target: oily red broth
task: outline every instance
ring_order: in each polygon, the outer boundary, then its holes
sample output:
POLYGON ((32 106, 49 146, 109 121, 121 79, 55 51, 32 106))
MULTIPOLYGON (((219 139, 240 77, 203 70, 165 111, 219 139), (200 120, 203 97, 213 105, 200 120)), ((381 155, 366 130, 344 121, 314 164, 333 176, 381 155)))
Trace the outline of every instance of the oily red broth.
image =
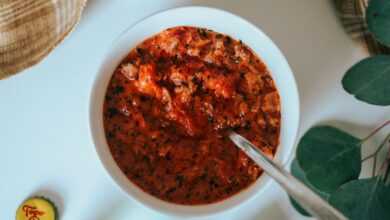
POLYGON ((104 126, 107 140, 114 159, 120 168, 130 180, 146 192, 166 201, 189 205, 213 203, 229 197, 251 185, 261 175, 262 170, 230 141, 226 135, 229 130, 234 130, 248 139, 269 156, 273 157, 279 143, 280 123, 280 107, 279 94, 265 65, 246 45, 225 35, 201 28, 180 26, 168 29, 144 41, 131 51, 116 69, 108 86, 104 104, 104 126))

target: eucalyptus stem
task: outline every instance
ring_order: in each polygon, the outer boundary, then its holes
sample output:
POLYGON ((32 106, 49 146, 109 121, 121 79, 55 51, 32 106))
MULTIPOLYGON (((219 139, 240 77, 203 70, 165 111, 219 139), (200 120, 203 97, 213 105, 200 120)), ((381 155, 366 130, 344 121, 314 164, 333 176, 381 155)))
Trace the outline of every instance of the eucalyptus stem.
POLYGON ((376 156, 385 145, 387 141, 390 137, 390 132, 379 146, 375 152, 368 156, 363 159, 362 158, 362 162, 363 162, 371 158, 376 156))
MULTIPOLYGON (((372 176, 376 176, 377 158, 378 154, 388 142, 389 140, 390 142, 390 133, 389 133, 382 142, 379 146, 374 153, 364 158, 362 161, 363 162, 371 158, 374 158, 372 173, 372 176)), ((388 156, 382 165, 380 169, 384 169, 382 168, 384 167, 386 162, 390 159, 389 156, 388 156)), ((390 155, 390 148, 389 151, 388 155, 390 155)))
POLYGON ((382 149, 386 144, 387 139, 389 139, 390 138, 390 134, 388 134, 379 146, 375 151, 375 152, 369 155, 362 160, 363 163, 365 161, 376 156, 382 149))
MULTIPOLYGON (((376 176, 376 167, 378 154, 383 147, 384 146, 390 141, 389 136, 390 138, 390 134, 388 134, 388 135, 384 140, 378 149, 377 148, 376 154, 374 158, 373 170, 372 175, 373 177, 376 176)), ((386 179, 387 179, 387 169, 389 164, 388 163, 388 159, 389 161, 388 155, 383 162, 380 168, 380 170, 379 172, 384 169, 385 169, 385 173, 383 174, 383 178, 386 179)), ((389 152, 388 154, 390 153, 390 149, 389 148, 389 152)))
POLYGON ((390 165, 390 138, 387 143, 389 145, 389 149, 387 153, 386 158, 381 167, 380 170, 384 170, 381 175, 381 177, 386 185, 388 181, 388 180, 390 165))
POLYGON ((380 126, 373 130, 369 135, 362 139, 362 143, 366 142, 369 139, 373 136, 383 128, 390 124, 390 120, 388 120, 380 126))

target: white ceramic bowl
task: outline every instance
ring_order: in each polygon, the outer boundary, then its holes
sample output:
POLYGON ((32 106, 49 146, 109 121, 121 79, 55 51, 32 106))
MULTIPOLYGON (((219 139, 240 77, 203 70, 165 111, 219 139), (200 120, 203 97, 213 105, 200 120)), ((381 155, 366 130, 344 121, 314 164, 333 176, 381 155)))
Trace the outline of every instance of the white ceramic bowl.
POLYGON ((295 80, 292 72, 284 56, 271 40, 260 30, 256 26, 237 16, 222 10, 204 7, 184 7, 172 9, 155 14, 140 21, 122 34, 105 57, 98 74, 92 91, 90 107, 90 126, 96 149, 102 163, 111 177, 130 197, 155 210, 165 213, 186 217, 212 214, 237 207, 244 202, 260 195, 270 181, 270 177, 264 174, 253 184, 248 188, 237 194, 220 202, 206 205, 187 206, 170 203, 161 200, 146 193, 129 181, 116 164, 111 155, 105 137, 103 125, 103 103, 107 87, 113 71, 130 50, 147 38, 169 27, 187 25, 207 28, 230 36, 236 39, 240 39, 251 48, 262 60, 267 66, 275 82, 281 97, 281 128, 280 143, 275 158, 278 163, 285 164, 291 155, 297 133, 299 121, 299 99, 295 80))

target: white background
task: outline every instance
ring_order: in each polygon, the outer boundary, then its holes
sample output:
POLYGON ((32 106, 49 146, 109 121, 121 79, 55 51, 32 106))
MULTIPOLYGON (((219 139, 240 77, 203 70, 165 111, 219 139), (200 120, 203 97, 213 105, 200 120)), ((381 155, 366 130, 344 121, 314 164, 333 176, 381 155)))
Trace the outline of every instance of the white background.
MULTIPOLYGON (((40 64, 14 77, 0 82, 0 220, 13 220, 18 204, 31 195, 45 195, 55 200, 60 209, 61 219, 67 220, 174 219, 149 210, 134 202, 121 192, 109 178, 99 161, 94 149, 88 127, 88 108, 90 91, 102 56, 117 36, 124 30, 142 18, 160 10, 182 5, 207 5, 228 10, 245 18, 258 26, 273 39, 286 56, 295 74, 301 98, 301 123, 300 136, 310 127, 318 123, 328 123, 349 131, 358 136, 363 136, 386 119, 390 119, 390 108, 378 107, 359 102, 344 92, 340 82, 345 71, 355 62, 366 56, 365 51, 345 34, 335 15, 330 0, 193 0, 90 0, 80 23, 73 34, 69 37, 40 64)), ((273 183, 265 193, 236 209, 210 219, 264 219, 268 220, 303 219, 290 207, 287 197, 280 187, 273 183)), ((381 139, 377 138, 370 143, 376 143, 381 139)))

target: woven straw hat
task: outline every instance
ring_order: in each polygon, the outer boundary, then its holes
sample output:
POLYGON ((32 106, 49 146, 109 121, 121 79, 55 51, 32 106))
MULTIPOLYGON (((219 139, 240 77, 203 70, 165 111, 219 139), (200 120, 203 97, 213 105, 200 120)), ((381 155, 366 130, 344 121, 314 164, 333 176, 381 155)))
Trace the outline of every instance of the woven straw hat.
POLYGON ((87 0, 0 0, 0 79, 10 76, 37 63, 41 60, 71 32, 80 19, 81 13, 85 5, 87 0))
POLYGON ((368 51, 371 55, 380 54, 390 54, 390 48, 387 47, 379 43, 369 31, 366 22, 366 15, 365 13, 368 6, 369 0, 334 0, 337 12, 346 31, 355 39, 362 43, 366 47, 368 51))

